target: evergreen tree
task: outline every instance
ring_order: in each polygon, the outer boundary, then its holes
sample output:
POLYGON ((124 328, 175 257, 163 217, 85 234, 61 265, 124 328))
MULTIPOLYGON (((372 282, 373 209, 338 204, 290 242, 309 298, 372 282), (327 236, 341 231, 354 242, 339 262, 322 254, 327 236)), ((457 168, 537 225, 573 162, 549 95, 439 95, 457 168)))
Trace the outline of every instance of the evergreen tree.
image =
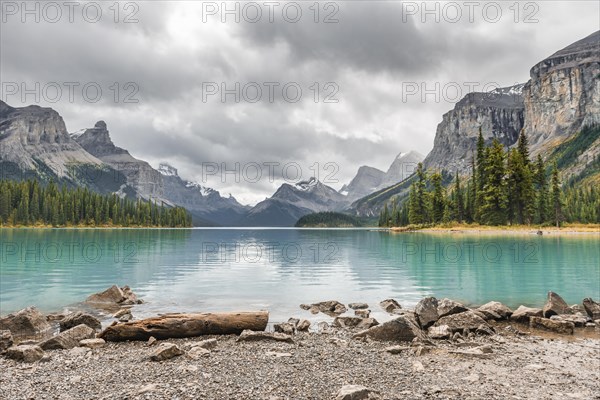
POLYGON ((551 194, 552 208, 552 220, 558 228, 563 220, 562 204, 561 193, 560 180, 557 165, 558 164, 554 163, 552 173, 551 184, 552 190, 551 194))
POLYGON ((431 198, 432 222, 436 224, 442 222, 446 205, 445 202, 445 195, 444 190, 442 184, 442 178, 441 173, 437 172, 431 175, 431 183, 433 188, 433 192, 431 198))
POLYGON ((546 175, 546 168, 541 155, 538 155, 535 167, 535 175, 534 179, 537 196, 536 201, 536 223, 543 224, 548 220, 548 191, 546 175))
POLYGON ((483 188, 483 193, 481 197, 481 206, 479 212, 482 223, 489 225, 502 225, 506 223, 507 199, 505 175, 504 156, 503 147, 497 139, 494 139, 492 145, 487 152, 487 156, 484 164, 486 181, 483 188))
POLYGON ((457 222, 461 223, 464 219, 464 206, 463 191, 461 186, 460 179, 459 175, 457 170, 455 178, 454 197, 454 217, 457 222))

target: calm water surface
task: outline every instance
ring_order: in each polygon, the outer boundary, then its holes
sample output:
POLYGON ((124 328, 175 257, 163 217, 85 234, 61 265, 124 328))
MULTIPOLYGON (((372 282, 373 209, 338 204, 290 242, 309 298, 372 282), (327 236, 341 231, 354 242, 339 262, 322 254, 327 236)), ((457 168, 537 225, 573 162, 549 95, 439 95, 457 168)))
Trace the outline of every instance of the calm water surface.
POLYGON ((272 321, 280 321, 292 316, 309 317, 309 313, 299 309, 298 304, 333 299, 346 303, 357 301, 368 302, 379 317, 377 302, 391 296, 406 306, 411 306, 424 296, 450 297, 471 304, 480 304, 494 299, 513 307, 520 305, 541 306, 548 290, 557 291, 570 304, 581 302, 584 297, 600 297, 600 236, 501 236, 453 234, 391 234, 383 231, 342 229, 192 229, 188 230, 130 229, 1 229, 0 234, 0 315, 34 304, 45 311, 57 311, 81 301, 90 294, 104 289, 113 284, 130 285, 147 303, 136 308, 135 316, 147 316, 162 312, 246 310, 269 309, 272 321))

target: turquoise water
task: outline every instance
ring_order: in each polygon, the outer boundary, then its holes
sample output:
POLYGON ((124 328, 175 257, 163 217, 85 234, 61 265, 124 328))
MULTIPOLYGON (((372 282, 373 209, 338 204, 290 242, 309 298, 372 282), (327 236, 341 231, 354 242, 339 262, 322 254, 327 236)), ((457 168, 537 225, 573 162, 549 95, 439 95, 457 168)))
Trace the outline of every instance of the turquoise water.
POLYGON ((393 296, 404 306, 412 306, 425 295, 454 298, 475 305, 495 299, 515 308, 519 305, 541 306, 549 289, 561 294, 569 304, 579 303, 585 297, 600 298, 600 236, 538 236, 534 235, 502 236, 453 234, 391 234, 383 231, 342 229, 197 229, 185 230, 133 229, 129 230, 71 229, 1 229, 0 234, 0 313, 5 314, 33 304, 45 311, 57 311, 81 301, 89 295, 113 284, 128 285, 147 302, 135 311, 140 316, 165 312, 269 309, 272 321, 311 315, 299 309, 298 304, 334 299, 344 302, 365 301, 376 311, 380 300, 393 296))

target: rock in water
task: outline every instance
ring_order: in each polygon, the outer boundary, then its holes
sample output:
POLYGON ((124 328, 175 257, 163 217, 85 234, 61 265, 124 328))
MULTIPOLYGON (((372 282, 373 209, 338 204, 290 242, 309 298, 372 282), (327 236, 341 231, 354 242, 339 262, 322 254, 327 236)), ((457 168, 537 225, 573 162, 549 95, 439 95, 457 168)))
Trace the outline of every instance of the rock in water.
POLYGON ((81 340, 88 339, 93 339, 95 336, 95 330, 86 325, 82 324, 62 332, 57 335, 46 340, 40 344, 40 347, 45 350, 64 349, 70 349, 78 346, 81 340))
POLYGON ((11 332, 8 330, 1 330, 0 333, 0 354, 4 353, 5 351, 13 345, 13 340, 11 332))
POLYGON ((461 313, 448 315, 439 319, 434 326, 442 326, 446 325, 451 332, 463 332, 465 329, 471 331, 475 331, 482 325, 486 327, 490 327, 482 318, 472 311, 467 311, 461 313))
POLYGON ((366 309, 359 309, 355 310, 355 316, 362 318, 369 318, 370 314, 370 310, 366 309))
POLYGON ((351 303, 347 305, 349 308, 355 310, 359 310, 368 309, 368 304, 366 303, 351 303))
POLYGON ((121 289, 116 285, 114 285, 102 292, 97 293, 89 296, 86 300, 86 302, 91 303, 97 303, 101 304, 103 303, 114 304, 118 304, 122 303, 126 299, 125 295, 121 289))
POLYGON ((380 398, 377 392, 371 390, 363 386, 359 385, 345 385, 336 393, 336 400, 359 400, 378 399, 380 398))
POLYGON ((600 319, 600 303, 596 302, 591 298, 587 298, 583 300, 583 306, 586 312, 591 319, 595 321, 596 320, 600 319))
POLYGON ((28 363, 32 363, 40 360, 44 356, 44 352, 42 348, 36 345, 20 345, 11 347, 6 351, 6 356, 7 358, 28 363))
POLYGON ((438 305, 437 311, 439 318, 454 314, 463 313, 469 309, 462 304, 446 298, 445 298, 439 302, 438 305))
POLYGON ((553 315, 566 314, 573 314, 572 310, 564 300, 557 294, 549 290, 547 301, 543 308, 543 315, 545 318, 549 318, 553 315))
POLYGON ((522 305, 513 312, 510 318, 512 322, 513 321, 523 323, 529 323, 529 319, 532 317, 542 317, 543 315, 542 309, 538 308, 530 308, 522 305))
POLYGON ((421 300, 417 304, 415 308, 415 312, 417 320, 421 328, 425 329, 434 324, 439 318, 437 309, 438 307, 438 300, 434 297, 426 297, 421 300))
POLYGON ((185 354, 179 347, 174 344, 168 343, 162 343, 152 352, 150 356, 150 360, 155 361, 162 361, 170 359, 185 354))
POLYGON ((309 330, 311 324, 309 320, 303 319, 298 323, 297 328, 296 326, 297 331, 308 331, 308 328, 309 330))
POLYGON ((423 334, 415 322, 410 317, 403 315, 395 319, 370 328, 354 335, 354 338, 367 337, 381 341, 404 341, 411 342, 415 337, 422 338, 423 334))
POLYGON ((86 325, 95 330, 102 330, 101 322, 95 317, 89 314, 84 313, 79 311, 68 315, 63 319, 59 323, 61 332, 65 331, 74 327, 82 324, 86 325))
POLYGON ((491 301, 479 307, 477 310, 478 311, 489 316, 493 316, 495 318, 487 318, 490 319, 509 319, 513 312, 511 309, 499 302, 491 301), (496 314, 498 317, 500 318, 496 318, 496 314))
POLYGON ((347 310, 345 306, 341 303, 332 299, 331 301, 326 301, 312 304, 313 309, 315 306, 319 311, 324 313, 330 316, 336 316, 345 313, 347 310))
POLYGON ((237 339, 238 342, 245 341, 261 341, 265 340, 270 341, 277 341, 282 342, 293 343, 293 338, 289 335, 281 333, 274 333, 259 331, 244 330, 237 339))
POLYGON ((12 314, 10 314, 3 318, 0 318, 0 330, 10 330, 13 336, 21 335, 28 336, 33 336, 46 331, 50 329, 51 327, 46 318, 34 307, 29 307, 12 314))
POLYGON ((380 305, 386 312, 391 313, 402 308, 401 306, 396 300, 392 299, 388 299, 384 300, 379 303, 380 305))
POLYGON ((549 331, 561 334, 574 334, 574 323, 566 321, 553 320, 545 318, 535 317, 530 317, 530 327, 549 331))

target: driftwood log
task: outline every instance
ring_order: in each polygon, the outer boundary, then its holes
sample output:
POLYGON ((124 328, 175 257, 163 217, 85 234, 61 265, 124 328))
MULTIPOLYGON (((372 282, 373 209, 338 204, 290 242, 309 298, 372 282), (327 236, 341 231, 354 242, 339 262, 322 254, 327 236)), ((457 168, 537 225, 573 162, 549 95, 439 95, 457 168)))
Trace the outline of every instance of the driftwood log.
POLYGON ((106 328, 98 337, 108 341, 147 340, 152 336, 159 340, 171 338, 182 338, 209 335, 240 334, 243 330, 264 331, 268 322, 269 314, 266 310, 256 312, 237 312, 215 313, 181 314, 166 314, 156 317, 125 323, 117 324, 106 328))

